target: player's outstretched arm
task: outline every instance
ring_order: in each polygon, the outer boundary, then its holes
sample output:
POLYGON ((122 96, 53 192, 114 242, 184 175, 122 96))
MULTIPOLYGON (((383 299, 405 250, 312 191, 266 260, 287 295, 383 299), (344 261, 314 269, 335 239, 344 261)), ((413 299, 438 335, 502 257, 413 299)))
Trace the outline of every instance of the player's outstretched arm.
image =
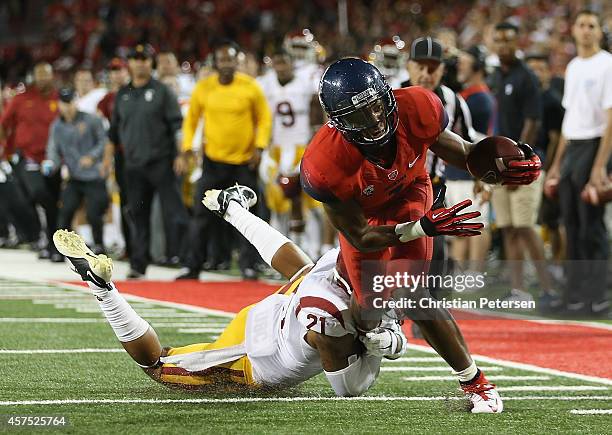
POLYGON ((480 212, 473 212, 460 214, 460 212, 471 205, 471 201, 467 200, 446 209, 443 204, 445 191, 441 191, 432 208, 419 220, 392 225, 373 226, 368 224, 362 209, 356 201, 352 200, 337 202, 325 203, 324 206, 332 224, 344 235, 353 246, 363 252, 377 251, 422 237, 443 235, 470 236, 479 235, 482 224, 467 222, 480 216, 480 212))
POLYGON ((430 148, 434 153, 448 163, 461 169, 467 170, 466 161, 468 155, 474 144, 465 140, 458 135, 447 129, 446 128, 439 136, 437 140, 430 148))

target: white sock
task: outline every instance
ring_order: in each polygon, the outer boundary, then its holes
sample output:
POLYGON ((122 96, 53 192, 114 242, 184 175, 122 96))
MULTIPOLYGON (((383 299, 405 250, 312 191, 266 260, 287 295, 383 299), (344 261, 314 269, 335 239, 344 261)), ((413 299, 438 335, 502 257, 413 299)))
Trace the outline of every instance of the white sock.
POLYGON ((460 382, 468 382, 472 380, 476 375, 478 371, 478 369, 474 361, 472 361, 472 362, 467 368, 460 371, 453 371, 453 374, 457 375, 458 378, 460 382))
POLYGON ((100 307, 118 339, 121 343, 132 341, 141 337, 147 332, 150 326, 145 320, 140 317, 117 290, 111 282, 112 290, 102 289, 91 282, 87 282, 88 286, 91 288, 99 303, 100 307))
POLYGON ((230 201, 224 219, 236 228, 258 251, 264 261, 271 266, 271 260, 275 253, 286 243, 292 243, 289 239, 273 228, 269 224, 242 207, 234 201, 230 201))

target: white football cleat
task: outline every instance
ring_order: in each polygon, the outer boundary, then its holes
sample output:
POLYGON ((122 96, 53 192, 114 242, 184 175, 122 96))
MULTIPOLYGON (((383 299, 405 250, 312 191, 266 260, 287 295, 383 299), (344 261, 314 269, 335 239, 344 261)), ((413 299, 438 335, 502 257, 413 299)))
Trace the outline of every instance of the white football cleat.
POLYGON ((461 388, 470 402, 471 406, 471 413, 501 413, 503 410, 503 402, 494 385, 487 380, 482 371, 480 371, 479 376, 471 382, 466 384, 460 383, 461 388))
POLYGON ((88 248, 81 236, 71 231, 60 229, 55 232, 53 236, 53 241, 58 251, 68 259, 72 263, 74 271, 80 275, 83 281, 91 282, 101 289, 113 290, 111 284, 113 264, 111 259, 105 255, 96 255, 88 248))

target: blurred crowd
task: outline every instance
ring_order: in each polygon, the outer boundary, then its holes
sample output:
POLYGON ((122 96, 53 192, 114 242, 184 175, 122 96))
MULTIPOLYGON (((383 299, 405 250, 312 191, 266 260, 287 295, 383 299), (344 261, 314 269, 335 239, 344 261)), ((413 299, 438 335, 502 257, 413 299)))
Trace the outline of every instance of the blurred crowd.
MULTIPOLYGON (((49 241, 55 228, 78 228, 98 253, 106 252, 131 261, 130 279, 144 277, 149 263, 185 267, 179 278, 197 278, 201 270, 228 270, 235 260, 244 278, 252 279, 267 271, 257 253, 245 241, 199 203, 205 191, 238 183, 253 187, 261 198, 254 211, 300 244, 315 259, 335 244, 335 234, 320 205, 302 194, 299 187, 299 160, 311 136, 325 121, 317 100, 317 83, 326 65, 342 56, 359 56, 376 64, 394 88, 418 85, 431 89, 443 100, 453 131, 474 142, 491 133, 530 143, 553 175, 548 178, 549 196, 543 195, 545 177, 524 191, 476 183, 467 172, 452 170, 430 156, 429 167, 434 186, 447 185, 447 205, 471 197, 488 229, 472 240, 437 240, 437 256, 471 273, 482 269, 492 255, 511 260, 534 259, 542 297, 552 309, 561 301, 555 290, 563 271, 561 260, 579 259, 583 233, 565 232, 557 192, 559 161, 554 160, 564 117, 563 99, 565 68, 578 51, 571 23, 585 1, 480 2, 348 1, 348 35, 338 33, 338 1, 322 0, 307 2, 262 0, 222 1, 69 0, 49 3, 42 13, 41 24, 26 46, 16 37, 0 45, 0 148, 0 242, 6 246, 29 244, 42 258, 63 261, 49 241)), ((10 23, 9 33, 20 34, 32 18, 32 2, 8 2, 0 6, 0 19, 10 23)), ((510 298, 530 298, 519 260, 510 277, 510 298)), ((597 25, 603 30, 612 28, 612 4, 592 1, 597 25)), ((598 250, 597 260, 608 258, 609 244, 604 227, 596 233, 606 243, 586 248, 598 250)), ((583 304, 583 298, 565 295, 565 303, 583 304)), ((606 300, 605 288, 590 299, 606 300)), ((596 41, 606 50, 606 33, 596 41)), ((603 221, 603 213, 588 218, 603 221)))

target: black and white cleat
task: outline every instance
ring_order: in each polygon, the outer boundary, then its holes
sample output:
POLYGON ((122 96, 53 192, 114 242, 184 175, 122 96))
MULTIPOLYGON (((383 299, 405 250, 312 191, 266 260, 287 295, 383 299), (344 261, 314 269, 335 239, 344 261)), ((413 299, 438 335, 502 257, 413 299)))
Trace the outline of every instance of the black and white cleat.
POLYGON ((224 216, 231 201, 235 201, 242 207, 248 210, 248 209, 256 204, 257 200, 257 195, 251 188, 236 184, 235 186, 222 190, 215 189, 206 191, 205 195, 202 202, 207 208, 222 217, 224 216))
POLYGON ((83 281, 90 282, 102 289, 112 290, 111 280, 112 276, 113 264, 111 259, 105 255, 96 255, 89 249, 82 238, 74 232, 61 229, 55 232, 53 236, 53 241, 58 251, 68 259, 71 263, 74 271, 80 275, 83 281))

